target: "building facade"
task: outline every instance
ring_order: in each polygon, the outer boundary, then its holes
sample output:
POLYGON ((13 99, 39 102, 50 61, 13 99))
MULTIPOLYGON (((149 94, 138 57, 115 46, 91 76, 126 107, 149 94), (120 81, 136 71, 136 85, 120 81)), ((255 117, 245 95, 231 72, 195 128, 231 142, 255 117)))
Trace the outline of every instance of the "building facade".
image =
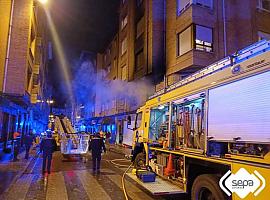
POLYGON ((194 72, 253 43, 263 38, 270 39, 270 22, 269 1, 261 0, 248 0, 243 3, 243 1, 225 0, 177 0, 175 1, 166 1, 166 78, 166 85, 170 85, 177 81, 194 72))
POLYGON ((48 107, 45 102, 50 90, 48 86, 47 77, 47 65, 48 39, 46 35, 47 29, 46 18, 40 5, 32 0, 4 0, 0 2, 0 22, 1 26, 0 35, 0 90, 1 94, 0 115, 0 140, 3 144, 4 149, 8 148, 9 143, 13 136, 13 131, 20 131, 22 136, 28 133, 30 128, 37 132, 43 129, 47 126, 48 115, 45 115, 48 107))
MULTIPOLYGON (((270 3, 266 0, 248 0, 244 3, 240 0, 156 0, 121 0, 119 16, 119 30, 112 41, 104 51, 97 56, 97 71, 101 73, 102 81, 110 82, 120 80, 127 83, 132 83, 144 78, 150 80, 153 84, 151 88, 148 88, 150 92, 158 91, 178 81, 210 64, 227 56, 261 39, 270 39, 270 3)), ((95 117, 94 124, 98 125, 96 129, 110 132, 112 136, 111 142, 122 143, 130 143, 132 131, 127 128, 126 116, 131 115, 134 122, 134 113, 140 104, 131 105, 126 99, 116 98, 108 102, 102 102, 102 94, 97 90, 95 105, 95 117)))

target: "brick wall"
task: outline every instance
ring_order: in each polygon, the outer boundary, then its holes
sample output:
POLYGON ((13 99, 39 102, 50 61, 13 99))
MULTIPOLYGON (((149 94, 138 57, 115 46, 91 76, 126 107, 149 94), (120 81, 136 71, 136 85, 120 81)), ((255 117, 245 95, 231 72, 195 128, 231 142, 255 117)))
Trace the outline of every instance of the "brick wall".
POLYGON ((8 37, 9 23, 10 19, 11 1, 9 0, 1 0, 0 3, 0 22, 1 26, 0 31, 0 91, 2 91, 2 90, 4 75, 5 62, 7 47, 8 37))
POLYGON ((7 72, 6 93, 24 95, 26 90, 27 69, 28 65, 27 61, 29 41, 30 29, 30 17, 31 19, 33 0, 15 0, 14 10, 13 25, 11 39, 10 54, 10 58, 8 67, 7 72))

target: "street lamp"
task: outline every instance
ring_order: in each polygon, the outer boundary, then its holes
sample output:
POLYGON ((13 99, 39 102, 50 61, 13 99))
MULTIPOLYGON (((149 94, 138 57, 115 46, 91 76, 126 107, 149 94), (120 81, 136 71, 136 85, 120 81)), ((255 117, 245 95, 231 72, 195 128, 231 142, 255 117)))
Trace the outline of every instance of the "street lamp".
POLYGON ((49 1, 47 0, 38 0, 40 3, 45 4, 49 1))
POLYGON ((50 114, 52 114, 52 104, 55 102, 51 99, 49 99, 45 102, 47 102, 48 105, 49 103, 50 109, 50 114))
POLYGON ((55 102, 52 100, 47 100, 46 102, 49 104, 53 104, 55 102))

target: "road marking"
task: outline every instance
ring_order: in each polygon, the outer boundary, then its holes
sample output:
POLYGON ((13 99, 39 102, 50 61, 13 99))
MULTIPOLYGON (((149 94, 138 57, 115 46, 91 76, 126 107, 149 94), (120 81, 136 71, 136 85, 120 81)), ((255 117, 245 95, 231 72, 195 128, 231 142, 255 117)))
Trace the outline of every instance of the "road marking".
POLYGON ((89 198, 89 199, 94 200, 112 200, 102 187, 97 181, 89 172, 85 170, 80 170, 82 171, 76 171, 76 173, 80 180, 89 198))
POLYGON ((30 174, 33 174, 33 172, 36 166, 39 162, 43 162, 42 161, 39 157, 37 157, 33 166, 31 170, 30 169, 30 174))
POLYGON ((11 200, 24 200, 29 189, 31 183, 34 176, 30 174, 25 174, 17 180, 15 184, 13 184, 8 192, 7 197, 6 199, 11 200))
POLYGON ((59 172, 57 173, 53 173, 48 176, 48 184, 46 196, 46 200, 68 200, 68 197, 66 188, 63 174, 61 173, 63 172, 59 172))

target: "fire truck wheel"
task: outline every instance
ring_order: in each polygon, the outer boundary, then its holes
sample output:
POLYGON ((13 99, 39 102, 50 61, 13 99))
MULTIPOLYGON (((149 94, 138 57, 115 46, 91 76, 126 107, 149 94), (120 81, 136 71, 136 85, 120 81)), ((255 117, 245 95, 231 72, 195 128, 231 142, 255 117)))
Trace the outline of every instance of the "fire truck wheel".
POLYGON ((209 200, 207 199, 216 200, 224 200, 226 199, 224 195, 219 186, 218 181, 218 177, 214 176, 216 175, 209 174, 205 174, 197 177, 193 183, 191 193, 191 199, 194 200, 209 200))
POLYGON ((145 154, 144 153, 141 153, 137 154, 137 155, 134 162, 134 167, 137 169, 144 167, 146 165, 146 161, 145 154))

